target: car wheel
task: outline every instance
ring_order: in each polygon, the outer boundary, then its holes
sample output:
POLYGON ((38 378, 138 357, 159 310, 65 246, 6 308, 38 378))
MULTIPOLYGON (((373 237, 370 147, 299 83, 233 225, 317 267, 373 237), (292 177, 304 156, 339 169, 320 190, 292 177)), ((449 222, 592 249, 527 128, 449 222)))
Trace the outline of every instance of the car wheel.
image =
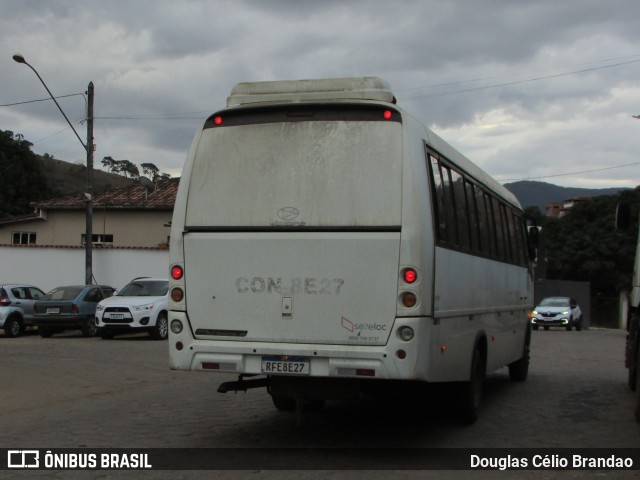
POLYGON ((95 320, 91 318, 92 319, 87 319, 81 330, 84 337, 91 337, 96 336, 97 332, 97 327, 95 323, 95 320))
POLYGON ((577 331, 581 331, 582 329, 582 318, 581 316, 575 324, 575 330, 577 331))
POLYGON ((151 333, 152 337, 157 340, 163 340, 167 339, 168 335, 168 321, 166 313, 160 313, 156 321, 156 324, 151 333))
POLYGON ((17 337, 23 332, 22 322, 20 318, 14 315, 8 318, 5 322, 4 328, 6 336, 13 338, 17 337))
POLYGON ((460 408, 460 417, 466 423, 473 423, 477 420, 479 411, 485 377, 485 361, 484 356, 478 343, 473 352, 470 376, 469 381, 465 382, 461 385, 460 408))
POLYGON ((50 328, 46 327, 38 327, 39 335, 43 338, 49 338, 52 336, 53 332, 50 328))

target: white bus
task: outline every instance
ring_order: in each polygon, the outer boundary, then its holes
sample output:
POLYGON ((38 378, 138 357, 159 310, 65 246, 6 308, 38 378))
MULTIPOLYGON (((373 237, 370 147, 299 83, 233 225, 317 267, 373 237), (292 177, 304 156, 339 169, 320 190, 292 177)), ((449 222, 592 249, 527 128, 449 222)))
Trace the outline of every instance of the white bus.
POLYGON ((527 378, 530 330, 528 316, 533 304, 533 284, 524 216, 516 197, 397 105, 389 85, 378 77, 239 83, 227 98, 227 108, 211 115, 196 133, 183 170, 172 222, 171 243, 170 365, 172 369, 235 373, 239 380, 220 385, 219 392, 266 386, 277 408, 288 410, 319 407, 324 400, 357 394, 366 387, 460 381, 460 414, 471 422, 476 419, 484 375, 507 365, 513 381, 527 378))

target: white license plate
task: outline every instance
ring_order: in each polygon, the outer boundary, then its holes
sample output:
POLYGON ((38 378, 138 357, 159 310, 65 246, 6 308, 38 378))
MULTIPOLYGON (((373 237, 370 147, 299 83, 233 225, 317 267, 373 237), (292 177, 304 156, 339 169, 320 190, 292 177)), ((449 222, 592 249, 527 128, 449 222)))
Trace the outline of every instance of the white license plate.
POLYGON ((308 358, 300 357, 292 357, 285 359, 281 357, 262 357, 262 363, 261 370, 263 374, 303 375, 309 375, 310 371, 310 363, 308 358))
POLYGON ((124 319, 124 314, 119 314, 111 313, 109 316, 110 319, 124 319))
POLYGON ((56 308, 50 307, 46 309, 46 313, 49 314, 59 314, 60 312, 60 308, 56 308))

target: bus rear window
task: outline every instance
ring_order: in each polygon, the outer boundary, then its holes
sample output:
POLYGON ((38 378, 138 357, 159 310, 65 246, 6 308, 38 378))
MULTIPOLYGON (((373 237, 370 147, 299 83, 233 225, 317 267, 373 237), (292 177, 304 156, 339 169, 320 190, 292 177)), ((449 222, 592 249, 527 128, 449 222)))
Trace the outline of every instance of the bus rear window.
POLYGON ((385 106, 346 108, 313 108, 300 106, 274 109, 232 110, 213 115, 202 132, 191 174, 186 221, 187 228, 195 229, 204 228, 298 228, 302 229, 399 227, 401 219, 402 130, 399 114, 384 119, 385 106), (216 126, 216 116, 222 117, 216 126))

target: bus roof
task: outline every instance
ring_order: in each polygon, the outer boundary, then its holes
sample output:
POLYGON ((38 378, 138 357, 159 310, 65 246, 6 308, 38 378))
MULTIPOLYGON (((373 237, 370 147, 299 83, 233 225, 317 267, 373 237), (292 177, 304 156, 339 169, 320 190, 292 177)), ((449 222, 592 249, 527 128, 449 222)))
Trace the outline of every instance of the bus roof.
POLYGON ((227 99, 227 107, 261 103, 288 103, 318 101, 345 100, 369 100, 395 103, 395 98, 387 81, 377 77, 361 77, 357 78, 336 78, 281 81, 251 82, 239 83, 233 87, 230 95, 227 99))

